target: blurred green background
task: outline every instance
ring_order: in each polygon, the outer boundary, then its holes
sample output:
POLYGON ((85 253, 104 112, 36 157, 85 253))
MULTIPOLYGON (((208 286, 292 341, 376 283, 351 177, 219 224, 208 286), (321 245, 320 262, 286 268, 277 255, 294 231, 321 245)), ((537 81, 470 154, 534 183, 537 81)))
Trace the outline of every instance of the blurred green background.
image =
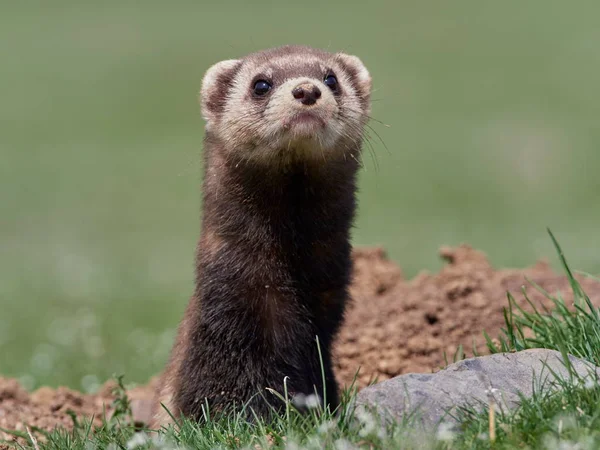
POLYGON ((176 326, 192 288, 194 246, 199 230, 202 125, 197 100, 201 77, 210 64, 259 49, 289 43, 299 43, 357 54, 366 63, 374 79, 373 117, 390 125, 371 124, 389 148, 372 138, 377 164, 365 153, 366 166, 361 175, 360 210, 354 237, 357 245, 383 245, 409 276, 441 267, 436 252, 441 245, 466 242, 486 252, 496 266, 526 266, 541 257, 555 258, 544 227, 551 226, 575 267, 593 272, 600 270, 598 218, 600 117, 600 3, 594 1, 565 2, 556 0, 502 1, 324 1, 279 2, 257 1, 118 1, 91 2, 59 1, 4 3, 0 19, 0 374, 19 377, 27 387, 63 384, 91 391, 113 373, 125 373, 128 381, 142 382, 161 369, 167 357, 176 326))

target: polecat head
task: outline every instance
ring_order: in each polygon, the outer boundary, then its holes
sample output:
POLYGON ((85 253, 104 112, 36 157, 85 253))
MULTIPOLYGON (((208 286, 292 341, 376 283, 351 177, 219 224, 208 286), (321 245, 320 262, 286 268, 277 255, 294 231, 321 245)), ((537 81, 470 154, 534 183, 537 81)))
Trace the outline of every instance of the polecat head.
POLYGON ((202 82, 201 95, 202 114, 206 122, 207 133, 220 141, 229 154, 250 161, 263 162, 284 161, 292 159, 326 159, 349 151, 354 153, 360 149, 363 132, 370 110, 371 76, 358 57, 340 53, 330 53, 306 47, 287 46, 254 53, 238 60, 228 60, 217 63, 207 71, 202 82))

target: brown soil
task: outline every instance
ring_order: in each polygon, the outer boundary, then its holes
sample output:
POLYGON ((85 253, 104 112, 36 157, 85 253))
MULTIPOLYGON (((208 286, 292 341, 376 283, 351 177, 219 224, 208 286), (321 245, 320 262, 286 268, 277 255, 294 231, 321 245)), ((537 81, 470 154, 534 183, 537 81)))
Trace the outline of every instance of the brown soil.
MULTIPOLYGON (((520 306, 530 310, 522 291, 525 286, 529 298, 537 305, 552 305, 527 280, 534 282, 551 294, 560 293, 569 305, 572 301, 571 288, 565 276, 555 274, 546 262, 541 261, 528 269, 494 269, 483 253, 464 245, 457 248, 441 248, 440 255, 447 263, 438 274, 421 273, 410 281, 403 280, 401 270, 386 258, 382 249, 360 249, 356 251, 355 276, 352 293, 355 300, 338 340, 336 351, 338 357, 337 372, 340 383, 350 383, 359 364, 361 368, 357 383, 362 388, 374 377, 381 381, 403 373, 426 372, 439 369, 444 363, 444 351, 450 361, 460 345, 472 356, 474 345, 479 354, 486 353, 483 329, 492 337, 499 336, 504 325, 503 308, 508 306, 507 291, 511 292, 520 306)), ((600 283, 589 278, 577 277, 584 290, 596 305, 600 305, 600 283)))
MULTIPOLYGON (((520 289, 527 285, 527 290, 534 302, 544 302, 544 298, 527 283, 528 278, 553 294, 560 292, 567 301, 571 301, 569 284, 565 277, 554 273, 544 261, 524 270, 495 270, 483 254, 466 246, 455 248, 443 248, 440 254, 448 264, 437 274, 422 273, 410 281, 404 280, 400 268, 388 260, 382 249, 358 249, 355 253, 355 280, 352 287, 353 302, 335 347, 337 376, 342 384, 349 385, 360 367, 357 385, 363 387, 374 379, 382 380, 404 373, 433 371, 444 365, 444 352, 452 358, 459 345, 463 345, 467 354, 472 354, 473 344, 480 353, 487 353, 482 330, 486 330, 490 336, 498 336, 504 324, 502 309, 507 306, 506 292, 510 290, 521 305, 527 306, 520 289)), ((82 416, 95 416, 99 423, 104 406, 109 407, 111 400, 111 384, 107 383, 97 395, 86 395, 64 388, 55 389, 43 388, 29 394, 14 380, 0 378, 0 428, 24 431, 26 425, 49 430, 58 425, 69 427, 73 423, 67 411, 71 410, 82 416)), ((141 423, 146 419, 153 382, 132 391, 134 415, 141 423)), ((584 289, 596 305, 600 304, 600 283, 589 279, 580 279, 584 289)), ((0 431, 0 440, 12 438, 0 431)))

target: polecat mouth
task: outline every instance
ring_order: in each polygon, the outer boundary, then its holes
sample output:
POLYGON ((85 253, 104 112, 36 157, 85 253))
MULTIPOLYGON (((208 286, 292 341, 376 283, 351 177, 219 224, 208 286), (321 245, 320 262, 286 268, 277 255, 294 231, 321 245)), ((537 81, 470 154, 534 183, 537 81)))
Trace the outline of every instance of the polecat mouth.
POLYGON ((325 128, 326 124, 324 120, 316 114, 309 112, 302 112, 284 121, 283 128, 286 130, 291 130, 298 131, 302 130, 311 131, 316 131, 321 128, 325 128))

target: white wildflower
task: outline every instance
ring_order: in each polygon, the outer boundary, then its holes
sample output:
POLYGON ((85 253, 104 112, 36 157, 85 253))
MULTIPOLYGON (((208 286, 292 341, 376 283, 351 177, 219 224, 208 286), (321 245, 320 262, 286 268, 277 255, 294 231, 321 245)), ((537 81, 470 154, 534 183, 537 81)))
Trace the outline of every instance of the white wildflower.
POLYGON ((142 432, 138 432, 133 435, 126 444, 126 446, 128 450, 132 450, 145 445, 150 442, 150 439, 147 434, 142 432))
POLYGON ((349 441, 343 438, 341 438, 334 441, 334 448, 337 450, 358 450, 358 448, 349 441))
POLYGON ((291 441, 287 441, 285 447, 286 450, 301 450, 301 447, 295 441, 289 440, 291 441))
POLYGON ((579 450, 583 449, 582 445, 581 444, 570 441, 560 441, 558 447, 559 450, 579 450))
POLYGON ((320 450, 325 448, 325 444, 324 443, 318 435, 313 435, 308 437, 305 447, 306 449, 315 450, 320 450))
POLYGON ((310 408, 311 409, 317 408, 321 405, 321 401, 320 397, 316 394, 311 394, 306 397, 305 402, 306 407, 310 408))
POLYGON ((355 416, 360 422, 362 426, 358 434, 362 437, 366 437, 374 433, 376 429, 377 424, 375 419, 371 413, 369 413, 362 405, 355 409, 355 416))
POLYGON ((296 407, 301 408, 306 407, 311 409, 318 408, 321 404, 321 399, 319 395, 315 394, 311 394, 307 396, 301 393, 298 393, 293 396, 291 401, 296 407))
POLYGON ((337 422, 332 420, 328 421, 326 421, 320 424, 317 430, 318 434, 327 434, 337 428, 337 422))
POLYGON ((436 435, 437 440, 442 441, 450 441, 454 440, 456 433, 454 430, 454 426, 450 423, 444 422, 439 425, 436 435))
POLYGON ((306 404, 306 396, 301 393, 297 393, 299 394, 295 394, 292 398, 292 402, 295 406, 299 408, 303 408, 306 404))
POLYGON ((584 438, 579 441, 581 442, 575 442, 567 440, 563 440, 551 435, 546 435, 543 440, 543 448, 550 450, 590 450, 595 448, 593 440, 586 439, 584 438))
POLYGON ((152 442, 155 449, 162 450, 184 450, 185 447, 177 445, 177 443, 163 434, 156 434, 152 436, 152 442))
POLYGON ((491 402, 495 400, 495 394, 499 392, 499 390, 490 386, 490 388, 485 390, 485 393, 487 397, 489 402, 491 402))

